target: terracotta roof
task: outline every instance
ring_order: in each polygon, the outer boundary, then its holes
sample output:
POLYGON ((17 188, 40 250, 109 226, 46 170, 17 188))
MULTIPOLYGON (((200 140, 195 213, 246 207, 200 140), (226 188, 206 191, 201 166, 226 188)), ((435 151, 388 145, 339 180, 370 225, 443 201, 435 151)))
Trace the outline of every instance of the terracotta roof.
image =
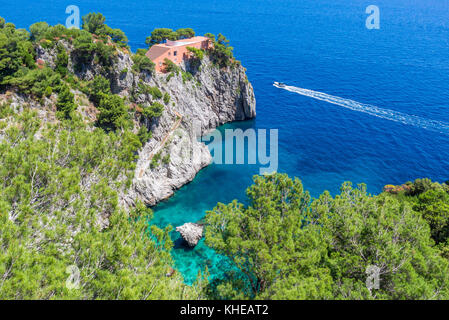
POLYGON ((202 36, 198 36, 190 38, 173 41, 169 41, 168 43, 156 44, 154 45, 147 51, 146 56, 152 60, 154 60, 168 51, 172 48, 178 47, 181 46, 187 46, 190 44, 196 43, 204 41, 209 40, 209 38, 202 36), (169 43, 171 42, 172 44, 169 43))
POLYGON ((147 51, 146 56, 151 60, 153 60, 162 55, 166 52, 170 50, 170 48, 162 45, 156 44, 158 45, 154 45, 147 51))

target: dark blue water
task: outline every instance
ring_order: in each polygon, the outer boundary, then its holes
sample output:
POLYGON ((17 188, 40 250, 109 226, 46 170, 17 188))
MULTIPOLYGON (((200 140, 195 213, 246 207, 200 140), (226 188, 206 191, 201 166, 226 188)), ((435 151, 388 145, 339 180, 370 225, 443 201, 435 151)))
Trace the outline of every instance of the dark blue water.
MULTIPOLYGON (((79 5, 82 15, 92 11, 105 13, 109 25, 123 29, 128 36, 133 50, 144 46, 145 39, 155 27, 192 27, 199 33, 222 33, 231 39, 237 59, 241 60, 255 89, 258 115, 254 121, 231 125, 231 127, 279 129, 279 171, 299 177, 315 197, 326 189, 335 194, 343 181, 365 182, 372 193, 380 192, 384 184, 397 184, 420 177, 427 177, 440 181, 449 180, 449 136, 443 134, 372 116, 275 88, 271 85, 273 81, 282 81, 294 86, 310 89, 423 118, 449 122, 449 0, 379 0, 373 1, 351 0, 196 0, 157 1, 149 0, 123 1, 8 1, 0 0, 0 15, 20 27, 26 27, 34 22, 43 20, 53 24, 66 22, 65 7, 70 4, 79 5), (381 14, 381 30, 369 30, 365 29, 366 7, 372 4, 379 5, 381 14)), ((177 226, 189 221, 197 221, 219 201, 228 202, 235 198, 244 199, 244 190, 251 182, 251 175, 258 173, 258 167, 213 165, 201 172, 193 182, 176 193, 173 198, 155 208, 155 222, 162 226, 170 223, 177 226)), ((179 246, 173 252, 177 267, 184 273, 187 282, 191 282, 200 268, 209 265, 211 274, 219 275, 227 263, 202 243, 192 251, 179 246)))

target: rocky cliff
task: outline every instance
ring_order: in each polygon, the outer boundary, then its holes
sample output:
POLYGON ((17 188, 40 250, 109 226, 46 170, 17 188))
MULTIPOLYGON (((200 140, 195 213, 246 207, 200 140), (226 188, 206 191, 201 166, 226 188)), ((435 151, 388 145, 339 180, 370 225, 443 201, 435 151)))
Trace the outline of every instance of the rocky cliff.
POLYGON ((164 112, 163 116, 149 126, 154 136, 143 148, 139 155, 134 183, 131 189, 124 199, 128 205, 138 198, 149 205, 154 205, 159 201, 170 197, 176 189, 193 180, 198 171, 211 163, 211 157, 208 148, 197 140, 201 135, 227 122, 252 118, 256 116, 255 107, 256 103, 252 86, 248 81, 243 66, 219 70, 205 57, 200 71, 196 73, 194 79, 190 81, 183 81, 181 73, 170 78, 169 75, 157 75, 150 79, 150 83, 169 93, 172 98, 172 102, 164 112), (159 166, 151 168, 151 159, 160 152, 162 158, 170 154, 170 161, 159 166))
MULTIPOLYGON (((181 65, 181 71, 162 74, 143 72, 132 72, 134 63, 130 54, 124 51, 117 50, 113 66, 106 72, 93 62, 74 68, 75 65, 79 66, 78 59, 70 44, 62 43, 70 56, 68 67, 69 71, 77 75, 80 79, 91 80, 100 73, 110 80, 112 92, 133 101, 133 105, 149 105, 154 99, 151 94, 139 92, 139 86, 156 87, 162 92, 169 94, 170 100, 166 105, 162 116, 144 123, 152 133, 152 138, 147 141, 139 152, 133 183, 129 190, 123 190, 120 199, 126 207, 133 206, 137 199, 151 206, 172 195, 174 191, 192 180, 199 171, 211 163, 211 156, 207 147, 197 140, 200 136, 227 122, 249 119, 255 117, 256 102, 252 86, 248 80, 244 68, 238 63, 222 69, 211 62, 207 55, 202 60, 200 65, 190 66, 188 62, 181 65)), ((45 61, 47 65, 54 66, 57 54, 55 50, 37 48, 37 58, 45 61)), ((137 126, 142 125, 136 121, 137 126)))

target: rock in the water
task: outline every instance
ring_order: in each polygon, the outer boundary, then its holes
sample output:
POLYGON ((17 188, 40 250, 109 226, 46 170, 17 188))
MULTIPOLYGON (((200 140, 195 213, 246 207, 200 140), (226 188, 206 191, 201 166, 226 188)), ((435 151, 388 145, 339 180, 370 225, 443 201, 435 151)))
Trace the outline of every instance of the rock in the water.
POLYGON ((176 231, 180 233, 182 237, 187 243, 190 247, 195 247, 203 236, 203 226, 198 224, 192 223, 187 223, 182 226, 176 228, 176 231))

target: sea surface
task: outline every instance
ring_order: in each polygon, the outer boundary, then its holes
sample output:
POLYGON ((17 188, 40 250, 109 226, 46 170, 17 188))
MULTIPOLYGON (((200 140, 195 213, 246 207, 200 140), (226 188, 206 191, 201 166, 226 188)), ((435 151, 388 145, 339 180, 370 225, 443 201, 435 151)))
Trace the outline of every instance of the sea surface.
MULTIPOLYGON (((156 0, 104 1, 92 0, 48 1, 0 0, 0 15, 20 27, 26 27, 39 20, 53 24, 66 22, 65 8, 69 5, 78 5, 82 15, 92 12, 102 12, 110 26, 124 30, 129 38, 132 49, 145 48, 145 39, 155 27, 192 27, 198 33, 222 33, 230 39, 237 59, 241 60, 254 87, 257 101, 257 118, 247 122, 229 124, 222 128, 279 129, 279 171, 299 177, 314 197, 327 190, 335 195, 343 182, 366 183, 371 194, 380 193, 384 184, 399 184, 423 176, 442 182, 449 179, 449 38, 449 0, 232 0, 156 0), (368 15, 365 11, 370 4, 380 7, 380 30, 367 30, 365 23, 368 15), (293 90, 283 90, 272 86, 273 81, 283 81, 293 90)), ((251 183, 253 175, 260 171, 256 165, 212 165, 199 173, 194 181, 181 189, 169 200, 155 207, 154 223, 162 227, 171 224, 176 227, 186 222, 198 221, 219 202, 227 203, 234 199, 245 200, 245 190, 251 183)), ((176 266, 183 274, 187 283, 194 281, 198 271, 207 265, 212 276, 221 276, 228 266, 226 260, 204 245, 204 240, 193 250, 184 248, 174 231, 175 248, 173 254, 176 266)))

